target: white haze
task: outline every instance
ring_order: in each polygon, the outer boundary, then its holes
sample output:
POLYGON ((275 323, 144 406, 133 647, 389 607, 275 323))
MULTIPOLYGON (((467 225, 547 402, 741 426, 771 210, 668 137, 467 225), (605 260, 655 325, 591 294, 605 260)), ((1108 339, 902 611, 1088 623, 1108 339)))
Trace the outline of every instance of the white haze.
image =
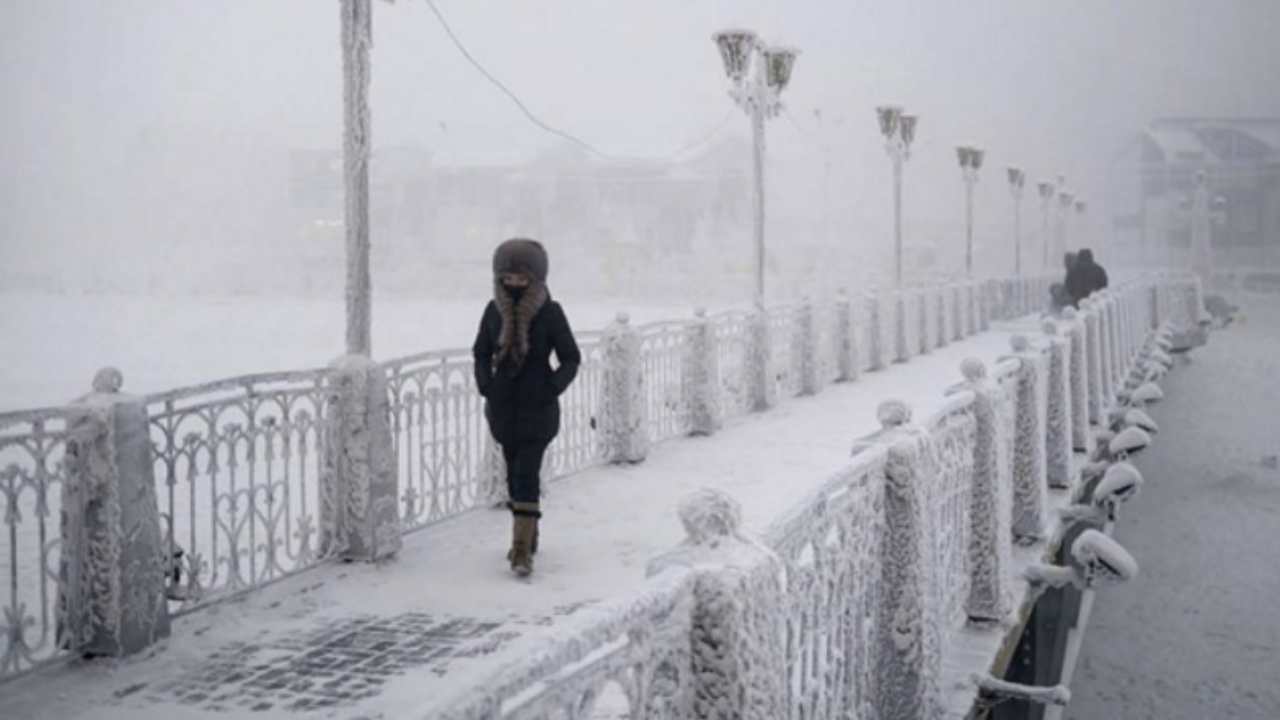
MULTIPOLYGON (((527 199, 544 214, 541 228, 474 212, 465 235, 394 240, 374 234, 374 282, 377 293, 480 301, 487 291, 486 262, 494 244, 508 233, 536 234, 552 249, 552 287, 563 296, 670 305, 745 301, 751 288, 747 120, 729 101, 711 33, 740 25, 803 51, 784 99, 790 111, 768 125, 768 231, 772 299, 840 285, 883 284, 891 232, 890 168, 875 125, 874 105, 898 102, 921 116, 917 147, 905 173, 907 245, 935 248, 934 275, 961 267, 964 196, 952 148, 966 142, 985 146, 989 157, 976 200, 980 262, 991 272, 1008 272, 1009 197, 1003 166, 1021 164, 1033 180, 1062 174, 1095 208, 1080 236, 1104 244, 1109 159, 1124 137, 1158 115, 1280 115, 1274 44, 1280 33, 1280 3, 1270 0, 888 1, 600 0, 440 0, 438 5, 472 53, 543 118, 616 158, 663 160, 727 120, 725 155, 701 173, 740 181, 740 205, 732 221, 703 227, 704 254, 675 260, 661 253, 618 254, 619 239, 661 238, 684 232, 640 212, 575 227, 584 210, 527 199), (563 253, 556 247, 569 232, 599 241, 563 253)), ((341 230, 304 231, 289 199, 289 152, 338 149, 342 133, 338 0, 6 0, 0 9, 0 290, 16 292, 311 296, 341 300, 341 230)), ((549 185, 571 176, 562 142, 537 128, 460 56, 422 0, 375 1, 372 105, 375 171, 383 150, 416 146, 429 155, 432 169, 522 165, 539 156, 549 185)), ((11 316, 42 305, 0 297, 9 324, 39 328, 43 318, 11 316)), ((28 359, 40 357, 64 340, 36 336, 10 339, 28 359)), ((1035 202, 1028 191, 1023 211, 1028 235, 1037 229, 1035 202)), ((309 219, 341 219, 339 203, 309 219)))

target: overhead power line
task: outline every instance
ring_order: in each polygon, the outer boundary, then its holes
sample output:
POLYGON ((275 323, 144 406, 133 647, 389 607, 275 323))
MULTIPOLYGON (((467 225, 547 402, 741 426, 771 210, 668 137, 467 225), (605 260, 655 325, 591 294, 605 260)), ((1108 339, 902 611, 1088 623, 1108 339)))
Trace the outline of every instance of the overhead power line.
MULTIPOLYGON (((454 31, 433 0, 424 0, 444 31, 461 55, 486 79, 513 102, 525 117, 529 121, 541 130, 566 140, 601 158, 608 159, 619 159, 618 157, 604 152, 582 139, 568 132, 555 127, 539 118, 516 94, 489 71, 474 57, 454 31)), ((674 160, 696 148, 708 143, 722 131, 730 119, 731 112, 726 112, 725 116, 707 132, 691 142, 685 144, 666 157, 652 159, 666 161, 674 160)))

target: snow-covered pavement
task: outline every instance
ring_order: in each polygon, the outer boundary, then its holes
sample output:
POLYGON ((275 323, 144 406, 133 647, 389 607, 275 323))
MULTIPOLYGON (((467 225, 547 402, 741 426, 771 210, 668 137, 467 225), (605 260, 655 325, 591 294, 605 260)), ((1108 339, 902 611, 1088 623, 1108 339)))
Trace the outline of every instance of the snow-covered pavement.
POLYGON ((1156 442, 1137 462, 1146 480, 1141 496, 1127 505, 1114 535, 1142 563, 1142 573, 1135 581, 1098 592, 1072 688, 1073 700, 1065 716, 1079 720, 1099 718, 1159 718, 1166 720, 1229 718, 1280 719, 1280 532, 1280 471, 1275 464, 1280 442, 1274 420, 1280 397, 1274 366, 1280 354, 1280 295, 1233 296, 1229 299, 1240 304, 1248 320, 1215 333, 1211 343, 1191 354, 1189 363, 1175 369, 1165 380, 1166 400, 1152 409, 1161 429, 1156 442))
POLYGON ((248 596, 179 618, 172 637, 146 656, 119 662, 78 663, 3 687, 5 716, 27 718, 226 717, 231 714, 311 708, 323 717, 431 717, 431 710, 504 660, 524 652, 569 617, 601 601, 639 587, 647 561, 683 539, 674 508, 688 492, 703 487, 721 488, 740 500, 746 527, 757 532, 847 462, 853 439, 876 430, 875 405, 892 396, 908 401, 921 418, 943 404, 943 389, 960 379, 959 361, 972 355, 992 363, 1009 349, 1009 332, 993 330, 810 397, 788 400, 768 413, 737 419, 713 437, 672 440, 654 447, 642 465, 593 468, 553 484, 546 499, 542 545, 531 582, 515 581, 504 561, 511 523, 506 512, 482 509, 412 534, 398 558, 382 566, 325 565, 248 596))

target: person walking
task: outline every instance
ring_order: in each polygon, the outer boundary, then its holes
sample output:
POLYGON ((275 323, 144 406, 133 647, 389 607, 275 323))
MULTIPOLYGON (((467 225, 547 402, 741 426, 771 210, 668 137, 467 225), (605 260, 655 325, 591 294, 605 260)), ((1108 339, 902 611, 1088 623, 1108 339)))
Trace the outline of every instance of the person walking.
POLYGON ((1065 285, 1073 307, 1078 307, 1080 301, 1088 297, 1095 291, 1108 287, 1108 277, 1104 268, 1094 261, 1092 250, 1083 247, 1077 254, 1076 259, 1066 276, 1065 285))
POLYGON ((484 309, 473 348, 474 370, 477 389, 485 401, 485 416, 494 439, 501 447, 505 463, 509 504, 513 519, 512 541, 507 556, 512 571, 521 578, 531 574, 539 537, 541 483, 540 472, 546 450, 561 428, 559 398, 574 380, 582 359, 564 309, 551 298, 546 282, 550 262, 544 247, 534 239, 514 238, 500 244, 493 255, 493 296, 484 309), (553 371, 549 359, 554 350, 558 365, 553 371))

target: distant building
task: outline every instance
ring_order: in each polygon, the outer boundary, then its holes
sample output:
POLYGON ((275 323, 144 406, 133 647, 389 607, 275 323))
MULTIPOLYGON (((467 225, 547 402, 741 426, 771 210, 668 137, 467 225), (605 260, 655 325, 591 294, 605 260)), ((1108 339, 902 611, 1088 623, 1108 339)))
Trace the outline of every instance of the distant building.
POLYGON ((1189 247, 1191 234, 1191 201, 1197 171, 1205 171, 1210 194, 1213 221, 1211 236, 1215 255, 1221 264, 1239 265, 1263 262, 1280 263, 1280 118, 1166 118, 1154 121, 1116 156, 1117 176, 1127 179, 1117 190, 1121 211, 1113 219, 1113 231, 1130 246, 1146 247, 1149 253, 1168 252, 1176 258, 1189 247))

